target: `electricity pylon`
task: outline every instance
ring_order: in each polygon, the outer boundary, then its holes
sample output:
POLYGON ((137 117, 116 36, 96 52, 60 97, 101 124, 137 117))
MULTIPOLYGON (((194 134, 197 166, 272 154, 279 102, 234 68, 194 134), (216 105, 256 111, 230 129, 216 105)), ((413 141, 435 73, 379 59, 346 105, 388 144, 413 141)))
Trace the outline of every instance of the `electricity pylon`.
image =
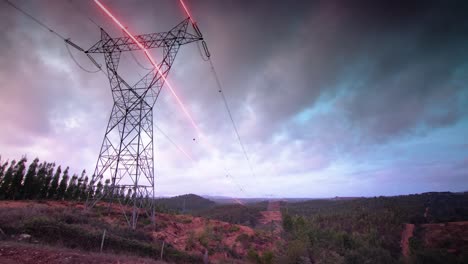
POLYGON ((191 19, 187 18, 167 32, 138 35, 134 37, 128 36, 116 38, 112 38, 101 27, 101 40, 85 51, 93 62, 97 63, 89 54, 104 54, 108 77, 114 102, 93 176, 89 195, 86 204, 87 208, 92 207, 102 200, 116 202, 121 206, 128 224, 135 230, 139 214, 143 207, 148 216, 154 217, 154 190, 155 186, 154 167, 153 124, 153 107, 160 93, 180 46, 186 44, 202 40, 201 34, 195 28, 196 34, 186 32, 191 19), (154 69, 150 71, 134 85, 130 86, 117 72, 121 53, 154 48, 163 48, 162 61, 157 64, 158 70, 154 69), (104 188, 97 187, 97 182, 108 180, 109 184, 104 188), (129 211, 128 207, 132 207, 131 216, 129 211))

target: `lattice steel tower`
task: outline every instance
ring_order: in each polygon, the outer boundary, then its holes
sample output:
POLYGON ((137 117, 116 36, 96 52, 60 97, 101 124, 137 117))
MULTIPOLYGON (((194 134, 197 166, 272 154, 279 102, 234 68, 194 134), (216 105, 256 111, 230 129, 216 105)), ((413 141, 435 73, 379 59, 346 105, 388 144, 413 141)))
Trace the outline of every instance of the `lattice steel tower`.
POLYGON ((155 182, 154 171, 153 116, 153 107, 159 95, 179 49, 181 45, 203 40, 199 31, 194 25, 195 34, 188 33, 187 29, 191 19, 187 18, 167 32, 138 35, 134 37, 138 43, 131 36, 112 38, 101 27, 101 40, 92 46, 86 53, 95 62, 90 55, 98 53, 104 54, 108 77, 114 102, 91 183, 92 187, 87 202, 87 207, 92 207, 99 201, 103 199, 111 203, 114 201, 123 207, 125 218, 132 228, 136 228, 139 213, 145 208, 147 215, 150 210, 154 217, 154 208, 153 203, 155 182), (118 73, 118 67, 121 53, 142 50, 142 46, 146 49, 163 48, 162 61, 158 63, 159 71, 155 69, 150 71, 134 85, 130 86, 118 73), (99 181, 106 181, 110 182, 106 188, 97 187, 99 181), (130 189, 131 195, 127 195, 130 189), (133 210, 127 210, 130 206, 133 210))

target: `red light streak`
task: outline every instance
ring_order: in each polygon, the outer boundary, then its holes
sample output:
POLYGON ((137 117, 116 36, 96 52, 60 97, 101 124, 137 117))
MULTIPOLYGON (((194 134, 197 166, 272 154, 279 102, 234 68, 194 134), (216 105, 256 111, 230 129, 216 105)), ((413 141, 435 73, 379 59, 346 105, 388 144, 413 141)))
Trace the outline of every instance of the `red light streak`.
POLYGON ((184 0, 180 0, 180 2, 183 7, 183 8, 185 11, 190 20, 191 20, 192 24, 196 23, 193 21, 195 20, 193 20, 191 15, 189 11, 188 10, 188 9, 183 1, 184 0))
POLYGON ((165 77, 148 51, 119 21, 99 0, 93 0, 112 20, 131 38, 144 52, 146 56, 150 61, 153 66, 160 75, 166 85, 169 89, 184 113, 189 120, 191 124, 195 129, 201 138, 202 134, 200 130, 193 119, 183 103, 175 91, 172 86, 165 77))

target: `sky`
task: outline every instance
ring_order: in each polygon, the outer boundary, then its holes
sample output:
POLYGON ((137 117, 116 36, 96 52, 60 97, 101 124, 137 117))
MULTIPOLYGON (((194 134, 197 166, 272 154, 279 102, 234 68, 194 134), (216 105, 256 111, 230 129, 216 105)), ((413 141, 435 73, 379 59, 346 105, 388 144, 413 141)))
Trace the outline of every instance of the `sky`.
MULTIPOLYGON (((190 193, 218 196, 254 197, 317 197, 394 195, 438 191, 468 191, 468 22, 466 1, 307 1, 185 0, 207 43, 226 98, 252 166, 246 160, 217 87, 209 63, 203 60, 196 42, 180 48, 168 78, 212 148, 198 140, 196 132, 167 88, 163 88, 154 108, 154 124, 194 158, 194 162, 187 158, 156 129, 154 134, 156 195, 166 196, 190 193)), ((2 160, 19 159, 22 155, 70 167, 70 171, 79 174, 84 169, 92 176, 112 106, 112 98, 108 78, 100 72, 91 74, 80 69, 71 58, 63 41, 1 1, 0 7, 0 153, 2 160)), ((59 33, 85 49, 89 48, 100 39, 100 31, 91 19, 115 38, 124 35, 98 8, 93 1, 11 0, 17 5, 59 33)), ((132 33, 139 34, 167 31, 186 17, 176 0, 134 1, 101 0, 132 33)), ((122 55, 119 69, 131 84, 146 72, 128 53, 122 55)), ((74 58, 84 69, 97 70, 81 52, 71 49, 74 58)), ((133 54, 139 63, 146 67, 152 66, 141 51, 133 54)), ((151 50, 156 58, 162 50, 151 50)), ((99 63, 103 63, 103 56, 95 56, 99 63)))

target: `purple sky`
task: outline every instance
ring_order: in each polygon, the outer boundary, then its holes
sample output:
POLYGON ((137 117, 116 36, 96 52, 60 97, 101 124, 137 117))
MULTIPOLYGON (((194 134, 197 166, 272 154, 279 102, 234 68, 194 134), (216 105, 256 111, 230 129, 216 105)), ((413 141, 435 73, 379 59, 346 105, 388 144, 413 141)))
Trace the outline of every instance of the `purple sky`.
MULTIPOLYGON (((206 39, 234 117, 254 169, 253 176, 243 155, 207 62, 201 59, 196 44, 182 46, 168 78, 174 86, 203 132, 217 149, 212 151, 193 139, 197 135, 167 89, 163 89, 154 110, 154 122, 179 145, 196 158, 196 163, 188 160, 156 130, 155 141, 156 195, 171 195, 189 193, 236 196, 312 197, 392 195, 433 191, 468 191, 468 51, 468 5, 463 1, 308 1, 187 1, 206 39), (225 178, 225 166, 233 178, 225 178)), ((112 104, 108 80, 102 73, 91 74, 80 70, 70 58, 62 41, 4 3, 0 1, 0 153, 3 159, 11 159, 26 155, 70 167, 72 172, 93 172, 112 104)), ((86 50, 101 38, 99 29, 87 19, 88 15, 115 38, 123 33, 90 1, 16 0, 13 2, 86 50)), ((143 1, 104 1, 133 33, 139 34, 166 31, 182 20, 185 16, 176 0, 143 1)), ((146 72, 127 53, 121 59, 122 69, 131 84, 146 72)), ((94 66, 81 54, 72 49, 76 58, 84 67, 94 70, 94 66)), ((151 66, 142 53, 134 52, 140 63, 151 66)), ((160 51, 152 50, 156 57, 160 51)))

